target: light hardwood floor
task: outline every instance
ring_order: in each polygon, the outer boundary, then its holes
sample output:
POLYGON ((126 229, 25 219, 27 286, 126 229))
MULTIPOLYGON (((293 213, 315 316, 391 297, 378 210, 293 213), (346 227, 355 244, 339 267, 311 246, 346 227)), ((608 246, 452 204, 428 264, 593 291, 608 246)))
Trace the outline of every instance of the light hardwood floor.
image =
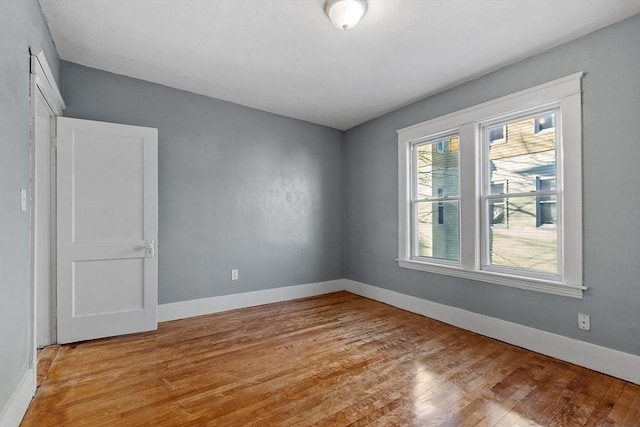
POLYGON ((29 408, 21 426, 348 426, 388 426, 433 425, 460 426, 611 425, 640 426, 640 390, 639 386, 466 331, 442 323, 345 292, 163 323, 156 332, 86 342, 60 347, 43 382, 29 408))

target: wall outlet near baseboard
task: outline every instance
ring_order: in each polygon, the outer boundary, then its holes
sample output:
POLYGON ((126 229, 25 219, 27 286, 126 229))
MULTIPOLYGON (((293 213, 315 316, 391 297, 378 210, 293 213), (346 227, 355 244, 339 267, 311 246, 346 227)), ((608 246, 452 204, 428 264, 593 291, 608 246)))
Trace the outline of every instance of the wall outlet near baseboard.
POLYGON ((586 314, 578 313, 578 325, 580 329, 588 331, 590 330, 590 316, 586 314))
POLYGON ((236 269, 232 269, 231 272, 231 280, 233 281, 237 281, 238 279, 238 270, 236 269))

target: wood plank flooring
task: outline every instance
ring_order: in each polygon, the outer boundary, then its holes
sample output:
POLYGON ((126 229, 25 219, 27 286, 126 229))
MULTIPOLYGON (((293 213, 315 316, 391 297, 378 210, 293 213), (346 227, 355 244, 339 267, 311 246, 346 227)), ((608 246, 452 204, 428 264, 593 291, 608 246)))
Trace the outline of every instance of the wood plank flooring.
POLYGON ((513 346, 345 292, 163 323, 159 331, 61 346, 21 425, 25 426, 430 426, 597 426, 601 425, 640 426, 640 386, 513 346))
POLYGON ((38 351, 37 383, 38 388, 47 376, 50 369, 52 365, 60 350, 60 345, 50 345, 38 351))

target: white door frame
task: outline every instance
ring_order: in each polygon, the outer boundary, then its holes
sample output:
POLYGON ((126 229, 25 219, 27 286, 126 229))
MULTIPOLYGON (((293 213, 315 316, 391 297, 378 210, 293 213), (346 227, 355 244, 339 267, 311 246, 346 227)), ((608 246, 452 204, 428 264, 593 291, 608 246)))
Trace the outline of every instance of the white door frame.
POLYGON ((51 282, 52 266, 51 262, 53 227, 51 220, 51 204, 55 178, 51 173, 51 168, 55 152, 52 146, 52 136, 55 129, 53 121, 55 115, 46 101, 41 91, 36 88, 33 99, 36 108, 36 112, 34 127, 36 132, 32 146, 34 161, 32 169, 34 173, 30 186, 31 190, 31 218, 33 257, 33 277, 36 308, 35 315, 36 346, 39 348, 55 343, 54 325, 52 313, 53 301, 51 297, 52 289, 51 282))
MULTIPOLYGON (((34 193, 35 187, 36 165, 35 151, 36 143, 36 104, 40 95, 49 107, 51 120, 51 138, 53 143, 55 135, 55 117, 60 116, 66 107, 43 51, 36 48, 30 48, 31 59, 30 68, 30 106, 31 110, 30 133, 30 227, 30 282, 31 306, 30 321, 31 343, 31 358, 29 367, 33 373, 33 392, 35 393, 37 382, 37 303, 38 294, 35 279, 37 266, 35 262, 35 255, 39 244, 50 243, 51 268, 55 270, 55 218, 55 182, 50 178, 55 176, 55 151, 52 146, 52 153, 50 166, 52 174, 50 176, 49 183, 51 199, 50 213, 52 222, 50 242, 39 242, 36 238, 35 229, 36 219, 34 214, 36 199, 34 193)), ((51 283, 51 296, 55 299, 55 271, 50 271, 51 283)), ((52 312, 53 317, 56 312, 52 312)))

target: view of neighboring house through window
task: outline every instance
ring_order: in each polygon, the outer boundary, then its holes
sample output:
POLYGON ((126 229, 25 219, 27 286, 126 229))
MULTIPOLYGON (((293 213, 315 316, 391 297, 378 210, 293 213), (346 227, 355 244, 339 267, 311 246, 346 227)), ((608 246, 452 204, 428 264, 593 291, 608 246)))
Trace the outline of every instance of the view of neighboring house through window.
POLYGON ((399 220, 398 265, 401 267, 580 298, 584 289, 582 276, 581 85, 582 72, 398 130, 398 204, 399 220))
POLYGON ((453 137, 455 138, 451 138, 449 142, 449 151, 453 153, 458 151, 459 149, 459 138, 457 137, 453 137))
MULTIPOLYGON (((536 214, 537 226, 554 225, 556 224, 556 199, 552 196, 543 195, 538 197, 538 204, 536 214)), ((540 192, 555 191, 555 177, 536 177, 536 190, 540 192)))
MULTIPOLYGON (((444 202, 440 201, 439 203, 438 201, 438 225, 443 225, 445 224, 444 219, 445 214, 444 207, 444 202)), ((443 197, 443 190, 442 188, 438 188, 438 197, 441 198, 443 197)))
MULTIPOLYGON (((489 209, 488 211, 490 223, 492 225, 499 225, 503 226, 507 224, 507 214, 506 209, 505 202, 504 198, 497 198, 489 200, 489 209)), ((506 190, 504 182, 499 183, 491 182, 491 187, 490 189, 492 194, 503 194, 506 190)))
POLYGON ((553 129, 555 126, 555 113, 548 113, 539 116, 535 118, 534 127, 536 134, 544 131, 548 129, 553 129))
POLYGON ((488 129, 488 140, 491 145, 505 142, 506 128, 505 126, 496 126, 488 129))
POLYGON ((485 139, 488 153, 483 164, 490 185, 482 196, 486 203, 488 220, 484 225, 484 234, 487 240, 485 259, 488 266, 533 270, 557 274, 558 242, 557 228, 540 228, 544 224, 555 224, 555 208, 557 194, 555 190, 556 156, 556 134, 550 126, 548 132, 539 132, 538 123, 554 124, 555 112, 547 112, 533 116, 516 117, 497 127, 506 130, 504 142, 498 145, 491 142, 493 125, 485 127, 485 139), (509 212, 508 227, 493 227, 497 224, 505 225, 504 210, 509 212), (505 189, 504 182, 509 182, 509 188, 505 189))
POLYGON ((459 257, 459 156, 457 149, 458 136, 454 135, 443 138, 439 138, 415 144, 412 151, 414 168, 412 207, 413 215, 413 226, 416 231, 414 241, 414 255, 419 258, 434 258, 444 260, 457 261, 459 257), (451 152, 451 145, 455 146, 457 151, 451 152))

